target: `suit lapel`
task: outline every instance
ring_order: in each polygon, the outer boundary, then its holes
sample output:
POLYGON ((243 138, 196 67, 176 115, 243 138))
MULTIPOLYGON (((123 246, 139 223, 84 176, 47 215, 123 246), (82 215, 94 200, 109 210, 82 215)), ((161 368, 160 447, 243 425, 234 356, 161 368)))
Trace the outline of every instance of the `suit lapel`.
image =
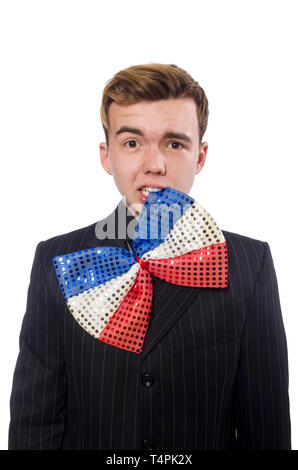
POLYGON ((152 317, 148 329, 141 354, 142 361, 162 339, 168 332, 188 308, 199 294, 200 289, 198 288, 175 285, 159 279, 155 277, 153 280, 154 285, 152 309, 152 317))

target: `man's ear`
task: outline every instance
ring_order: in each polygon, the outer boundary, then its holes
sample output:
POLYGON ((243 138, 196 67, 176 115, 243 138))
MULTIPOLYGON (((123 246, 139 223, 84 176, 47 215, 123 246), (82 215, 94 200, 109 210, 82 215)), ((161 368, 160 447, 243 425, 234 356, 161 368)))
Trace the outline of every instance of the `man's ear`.
POLYGON ((102 166, 106 172, 110 175, 112 175, 112 170, 111 170, 109 158, 108 153, 107 145, 105 142, 101 142, 99 146, 100 152, 100 158, 102 166))
POLYGON ((200 149, 198 157, 196 166, 196 170, 195 174, 198 174, 202 169, 205 163, 206 158, 208 149, 208 144, 207 142, 203 142, 200 147, 200 149))

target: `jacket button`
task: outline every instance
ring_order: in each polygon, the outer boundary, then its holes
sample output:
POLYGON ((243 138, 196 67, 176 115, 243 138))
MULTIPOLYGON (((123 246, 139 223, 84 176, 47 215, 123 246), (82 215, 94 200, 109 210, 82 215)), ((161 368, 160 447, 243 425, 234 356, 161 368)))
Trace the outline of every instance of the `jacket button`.
POLYGON ((144 442, 144 448, 147 450, 153 450, 153 446, 154 442, 151 440, 149 440, 145 439, 144 442))
POLYGON ((142 377, 142 382, 145 387, 150 388, 153 383, 153 377, 149 374, 144 374, 142 377))

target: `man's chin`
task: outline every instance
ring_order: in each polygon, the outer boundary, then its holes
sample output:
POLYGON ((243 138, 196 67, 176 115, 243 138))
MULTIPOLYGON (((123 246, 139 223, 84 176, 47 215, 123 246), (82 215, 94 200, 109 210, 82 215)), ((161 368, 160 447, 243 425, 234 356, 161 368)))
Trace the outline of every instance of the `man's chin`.
POLYGON ((138 218, 141 212, 144 205, 144 203, 140 202, 133 202, 131 203, 129 199, 125 196, 122 196, 124 197, 122 198, 128 210, 134 217, 138 218))

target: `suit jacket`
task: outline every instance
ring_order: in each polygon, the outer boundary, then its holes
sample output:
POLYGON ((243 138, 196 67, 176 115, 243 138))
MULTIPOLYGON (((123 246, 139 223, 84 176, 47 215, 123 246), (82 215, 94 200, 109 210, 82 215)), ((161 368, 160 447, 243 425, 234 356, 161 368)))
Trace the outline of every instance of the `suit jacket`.
MULTIPOLYGON (((291 431, 288 390, 288 368, 287 345, 279 298, 277 279, 270 249, 268 243, 223 230, 228 252, 228 285, 227 289, 177 286, 153 276, 153 301, 150 321, 142 352, 137 354, 120 349, 94 339, 72 316, 61 293, 52 262, 54 256, 97 246, 116 246, 127 249, 131 241, 130 237, 99 240, 96 236, 96 223, 89 226, 37 243, 28 291, 27 304, 19 340, 20 349, 14 373, 10 404, 9 449, 146 449, 173 450, 196 449, 217 450, 240 449, 291 449, 291 431)), ((116 233, 118 205, 110 216, 116 216, 116 233)))

